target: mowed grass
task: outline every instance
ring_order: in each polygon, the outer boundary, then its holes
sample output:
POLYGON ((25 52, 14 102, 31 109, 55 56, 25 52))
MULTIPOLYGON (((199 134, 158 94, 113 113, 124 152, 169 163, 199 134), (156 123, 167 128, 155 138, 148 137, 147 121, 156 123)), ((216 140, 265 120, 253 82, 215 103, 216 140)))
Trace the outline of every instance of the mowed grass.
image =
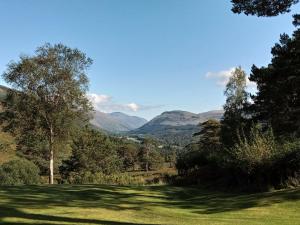
POLYGON ((204 190, 200 188, 192 187, 153 186, 135 187, 92 185, 73 186, 69 185, 60 185, 46 186, 28 186, 0 187, 0 224, 78 224, 127 225, 153 224, 186 225, 217 224, 288 224, 300 224, 300 189, 294 189, 255 194, 233 194, 204 190))

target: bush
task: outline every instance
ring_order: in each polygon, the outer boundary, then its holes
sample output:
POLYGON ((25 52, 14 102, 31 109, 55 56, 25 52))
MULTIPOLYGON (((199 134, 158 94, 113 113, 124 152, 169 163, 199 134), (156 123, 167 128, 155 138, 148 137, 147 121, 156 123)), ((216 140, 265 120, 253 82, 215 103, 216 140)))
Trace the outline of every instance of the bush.
POLYGON ((300 184, 300 141, 296 139, 279 143, 275 141, 272 131, 268 131, 264 133, 255 128, 250 131, 250 137, 241 141, 233 147, 230 151, 232 155, 231 165, 229 167, 234 175, 234 179, 238 186, 243 186, 255 190, 265 190, 271 188, 269 187, 279 188, 291 186, 296 186, 300 184))
POLYGON ((249 137, 239 138, 239 143, 235 144, 235 146, 228 151, 231 155, 231 159, 228 168, 232 171, 233 177, 231 178, 232 182, 241 187, 245 187, 252 190, 267 190, 271 184, 272 170, 272 166, 276 158, 279 153, 277 143, 276 145, 275 139, 271 130, 264 133, 259 130, 259 129, 255 127, 251 129, 249 137))
POLYGON ((273 174, 272 179, 274 186, 279 187, 299 186, 300 184, 300 139, 296 140, 290 141, 285 142, 281 147, 281 151, 276 158, 276 159, 272 167, 273 174))
POLYGON ((108 175, 100 172, 94 173, 93 173, 89 171, 84 171, 86 172, 76 173, 70 173, 69 177, 63 181, 66 183, 75 184, 98 184, 119 185, 141 185, 145 184, 145 180, 140 178, 141 177, 133 177, 126 173, 112 174, 108 175))
POLYGON ((0 185, 13 185, 32 184, 38 184, 40 180, 38 167, 33 163, 27 160, 23 159, 18 159, 16 160, 10 161, 0 166, 0 185))
POLYGON ((249 138, 245 138, 242 140, 231 149, 230 152, 233 156, 233 160, 234 160, 237 167, 241 169, 244 173, 249 174, 253 173, 256 170, 261 167, 263 167, 271 163, 273 158, 274 158, 277 151, 275 140, 272 131, 269 131, 265 133, 260 132, 258 129, 254 128, 251 131, 249 138))
POLYGON ((272 130, 262 132, 258 127, 252 128, 247 136, 239 137, 239 142, 229 149, 217 152, 213 155, 209 154, 209 149, 202 148, 198 149, 193 149, 182 154, 178 157, 176 166, 182 178, 174 180, 175 183, 197 184, 208 185, 218 187, 236 188, 241 190, 256 191, 263 191, 272 188, 280 188, 300 185, 300 139, 296 139, 286 140, 279 142, 275 140, 272 130))

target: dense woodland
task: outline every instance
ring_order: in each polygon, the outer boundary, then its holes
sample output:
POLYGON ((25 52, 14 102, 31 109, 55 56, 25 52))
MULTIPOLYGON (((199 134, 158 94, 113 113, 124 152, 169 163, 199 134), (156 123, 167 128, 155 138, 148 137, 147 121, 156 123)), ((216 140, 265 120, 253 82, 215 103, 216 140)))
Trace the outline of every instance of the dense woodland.
MULTIPOLYGON (((300 32, 297 27, 299 16, 294 15, 296 29, 291 37, 283 33, 271 51, 273 56, 269 64, 260 68, 253 65, 249 79, 257 85, 257 93, 247 93, 247 74, 240 66, 235 69, 224 91, 226 98, 224 105, 224 114, 221 120, 209 120, 199 125, 200 131, 195 133, 192 141, 183 147, 171 145, 163 141, 145 136, 134 140, 129 139, 125 136, 114 136, 103 133, 89 124, 92 107, 86 96, 88 88, 87 72, 92 63, 91 59, 78 49, 72 49, 62 44, 46 44, 38 48, 33 56, 22 56, 18 62, 11 62, 2 76, 11 87, 2 98, 1 124, 3 140, 7 140, 8 134, 10 142, 1 141, 0 152, 15 152, 14 157, 0 165, 0 184, 32 184, 45 182, 45 177, 49 175, 49 183, 78 183, 146 184, 136 174, 140 171, 142 177, 151 172, 176 167, 178 174, 160 174, 159 179, 166 183, 183 185, 199 184, 217 188, 234 188, 256 190, 300 185, 300 32)), ((233 12, 261 16, 275 16, 289 11, 290 7, 299 1, 265 1, 259 4, 255 1, 243 1, 233 0, 233 12)))

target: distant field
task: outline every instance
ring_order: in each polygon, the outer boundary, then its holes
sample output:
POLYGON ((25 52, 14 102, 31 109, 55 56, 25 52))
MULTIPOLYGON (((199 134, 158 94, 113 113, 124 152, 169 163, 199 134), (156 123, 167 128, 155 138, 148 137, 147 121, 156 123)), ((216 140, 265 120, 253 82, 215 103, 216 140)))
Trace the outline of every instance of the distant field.
POLYGON ((129 187, 90 185, 80 186, 34 186, 0 187, 0 224, 82 224, 123 225, 158 224, 167 224, 172 225, 181 224, 186 225, 217 224, 300 224, 300 189, 286 190, 256 194, 229 194, 207 191, 196 188, 187 188, 164 186, 129 187))

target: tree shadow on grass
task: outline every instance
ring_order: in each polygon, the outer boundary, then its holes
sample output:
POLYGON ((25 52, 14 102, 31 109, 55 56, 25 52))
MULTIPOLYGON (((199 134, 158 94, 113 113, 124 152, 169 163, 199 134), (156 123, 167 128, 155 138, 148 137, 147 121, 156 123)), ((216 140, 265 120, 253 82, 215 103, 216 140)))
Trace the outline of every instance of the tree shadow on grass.
POLYGON ((169 209, 187 209, 196 214, 212 214, 230 211, 236 211, 253 207, 264 207, 276 203, 287 201, 295 201, 300 200, 300 188, 280 191, 253 194, 229 193, 210 191, 199 188, 166 186, 130 187, 123 186, 89 185, 76 186, 68 185, 57 185, 55 186, 26 186, 0 187, 0 218, 7 218, 12 217, 36 220, 35 222, 44 221, 64 222, 74 224, 83 223, 110 225, 137 225, 134 223, 128 223, 102 220, 84 219, 47 215, 25 213, 22 209, 39 209, 52 209, 56 207, 62 207, 73 208, 71 207, 87 208, 106 209, 118 211, 127 210, 132 210, 137 211, 146 209, 150 210, 155 207, 163 207, 169 209), (5 199, 7 201, 1 205, 1 199, 5 199))
MULTIPOLYGON (((59 222, 75 224, 91 224, 112 225, 138 225, 140 224, 128 222, 108 221, 109 220, 88 219, 76 218, 64 217, 60 216, 46 215, 31 213, 26 213, 18 209, 0 206, 0 225, 1 223, 8 224, 18 224, 22 225, 28 224, 32 224, 32 223, 18 222, 2 222, 4 218, 16 218, 33 220, 38 221, 42 221, 40 224, 46 224, 44 225, 51 224, 46 222, 55 222, 55 223, 59 222)), ((156 225, 154 224, 142 224, 145 225, 156 225)), ((38 224, 40 223, 34 223, 34 224, 38 224)))
POLYGON ((287 201, 296 201, 300 200, 300 188, 295 189, 283 190, 268 192, 250 194, 248 193, 230 193, 207 191, 209 190, 194 188, 190 188, 188 192, 184 189, 175 191, 171 190, 164 190, 166 196, 169 196, 169 201, 173 201, 172 202, 171 206, 184 209, 191 209, 194 213, 203 214, 212 214, 225 212, 230 211, 237 211, 254 207, 266 207, 276 203, 279 203, 287 201))

